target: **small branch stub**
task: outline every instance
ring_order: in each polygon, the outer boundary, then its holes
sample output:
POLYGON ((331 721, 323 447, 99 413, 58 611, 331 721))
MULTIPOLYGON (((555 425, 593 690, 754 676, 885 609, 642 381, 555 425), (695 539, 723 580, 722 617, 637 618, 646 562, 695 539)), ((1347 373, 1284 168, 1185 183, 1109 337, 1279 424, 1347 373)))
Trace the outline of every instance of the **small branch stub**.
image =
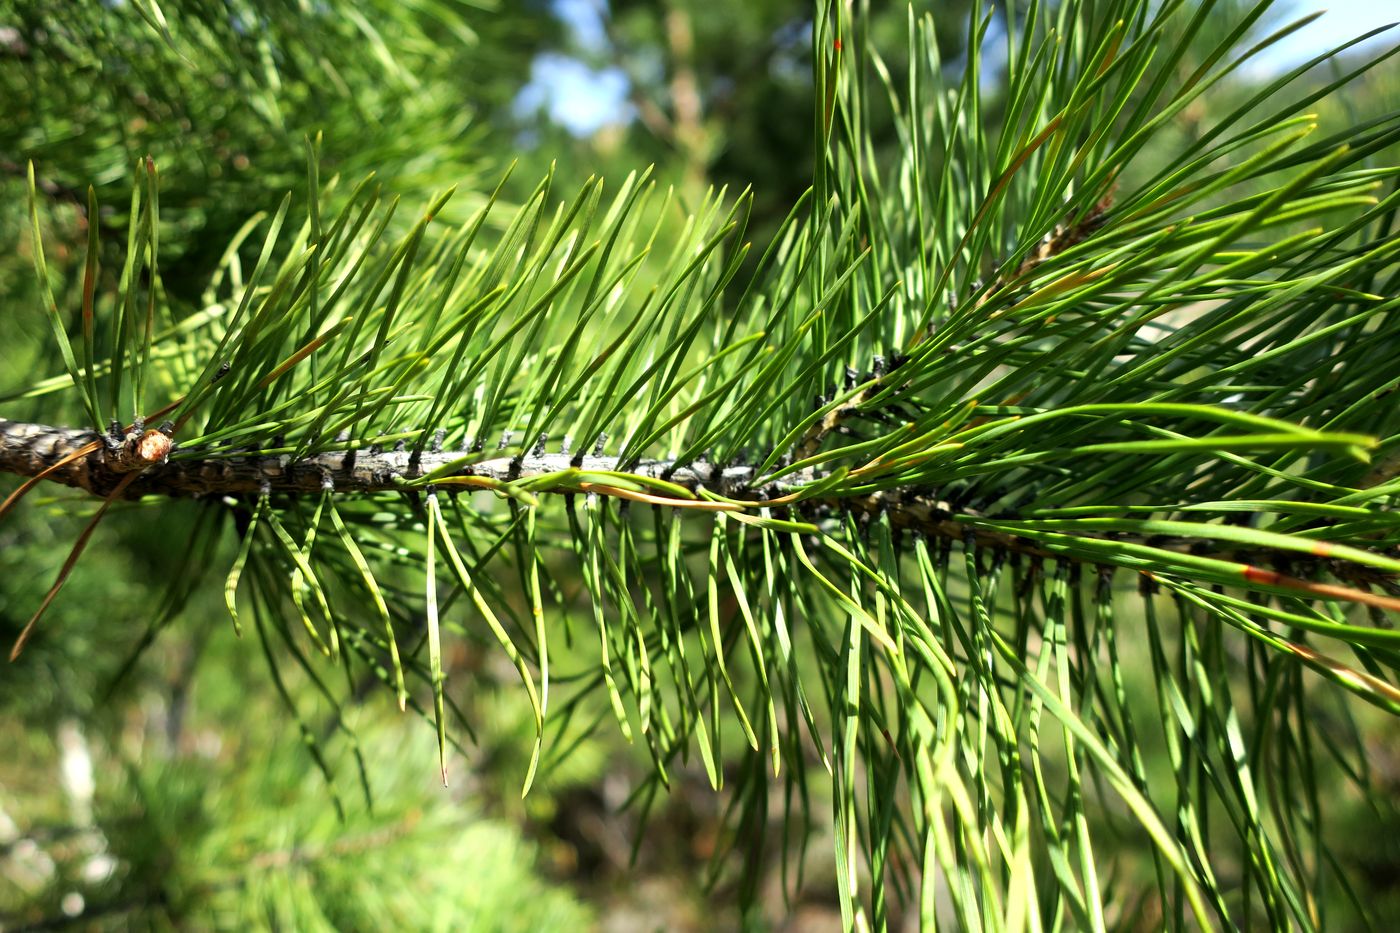
POLYGON ((134 430, 127 433, 123 442, 107 451, 106 464, 111 471, 118 473, 128 473, 144 470, 154 465, 166 463, 173 446, 173 441, 166 431, 158 429, 151 429, 143 432, 134 430))

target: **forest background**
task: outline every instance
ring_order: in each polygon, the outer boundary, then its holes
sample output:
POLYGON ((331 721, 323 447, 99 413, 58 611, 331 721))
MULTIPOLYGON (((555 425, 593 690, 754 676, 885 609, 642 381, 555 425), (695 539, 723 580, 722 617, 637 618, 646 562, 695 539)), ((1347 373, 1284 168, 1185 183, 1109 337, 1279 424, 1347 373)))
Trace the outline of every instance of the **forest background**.
MULTIPOLYGON (((184 552, 195 512, 167 511, 158 526, 114 508, 24 656, 0 678, 0 926, 21 930, 77 923, 234 924, 239 917, 355 928, 427 918, 444 927, 527 929, 594 923, 608 930, 735 927, 741 920, 736 889, 747 882, 760 893, 751 920, 794 929, 840 923, 826 805, 801 856, 775 845, 757 878, 739 879, 726 861, 725 795, 713 791, 698 760, 678 769, 669 796, 635 800, 651 769, 646 755, 609 728, 562 737, 528 797, 518 793, 533 739, 529 705, 508 662, 475 642, 453 639, 443 661, 456 701, 475 733, 458 749, 450 789, 440 787, 432 723, 397 712, 388 694, 352 684, 353 702, 332 709, 308 673, 232 629, 219 587, 181 588, 184 560, 231 564, 238 544, 229 536, 213 555, 184 552), (356 755, 374 792, 372 811, 356 789, 356 755), (320 743, 331 785, 305 745, 320 743)), ((162 287, 191 300, 207 287, 229 243, 251 215, 308 192, 305 140, 319 132, 320 173, 355 180, 370 171, 413 211, 452 184, 460 187, 444 219, 465 221, 514 164, 498 198, 519 205, 547 171, 566 192, 596 174, 615 181, 646 165, 687 204, 753 191, 749 237, 762 246, 809 184, 814 161, 811 17, 803 4, 776 0, 537 2, 367 2, 356 15, 314 25, 293 5, 192 3, 0 4, 0 401, 8 418, 42 417, 47 391, 32 375, 52 336, 42 318, 15 310, 37 305, 26 173, 33 159, 48 262, 60 279, 80 276, 88 238, 88 184, 106 211, 122 210, 144 155, 160 166, 162 287), (210 26, 213 7, 247 12, 210 26)), ((41 490, 0 525, 0 644, 12 642, 41 600, 91 511, 69 491, 41 490)), ((1394 806, 1337 806, 1338 858, 1379 927, 1400 917, 1400 818, 1394 806)), ((1373 26, 1374 5, 1348 1, 1221 90, 1239 100, 1300 59, 1373 26)), ((1397 106, 1394 65, 1319 103, 1322 120, 1339 124, 1397 106)), ((915 3, 936 18, 948 69, 965 62, 966 3, 915 3)), ((871 36, 900 80, 907 14, 896 6, 872 19, 871 36)), ((1392 741, 1375 763, 1381 785, 1400 789, 1400 757, 1392 741)), ((1301 9, 1282 7, 1254 28, 1261 36, 1301 9)), ((882 146, 899 145, 893 124, 872 131, 882 146)), ((994 86, 999 63, 990 60, 984 81, 994 86)), ((1221 4, 1222 22, 1245 5, 1221 4)), ((1189 111, 1174 132, 1194 132, 1189 111)))

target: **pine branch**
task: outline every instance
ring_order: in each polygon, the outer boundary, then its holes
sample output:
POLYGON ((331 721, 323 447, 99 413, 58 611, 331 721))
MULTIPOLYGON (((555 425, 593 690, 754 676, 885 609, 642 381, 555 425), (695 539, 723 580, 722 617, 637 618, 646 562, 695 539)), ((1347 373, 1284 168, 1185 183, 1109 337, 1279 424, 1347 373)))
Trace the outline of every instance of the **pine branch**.
MULTIPOLYGON (((493 458, 454 468, 454 464, 480 456, 469 451, 414 452, 401 445, 388 452, 374 447, 330 451, 294 460, 285 456, 261 454, 204 458, 189 450, 163 464, 153 465, 128 489, 128 498, 155 495, 182 497, 260 493, 307 494, 329 488, 346 495, 405 491, 405 483, 444 469, 441 480, 474 477, 503 483, 575 470, 587 472, 613 472, 621 470, 643 477, 666 480, 694 492, 702 486, 726 496, 741 493, 756 474, 755 466, 720 467, 702 462, 682 466, 667 460, 646 460, 627 465, 617 456, 532 452, 531 456, 493 458)), ((47 479, 97 494, 108 494, 124 474, 109 439, 90 431, 0 420, 0 471, 33 477, 97 441, 98 448, 59 467, 47 479)))
MULTIPOLYGON (((761 474, 757 465, 647 459, 628 463, 618 455, 546 453, 541 443, 526 456, 484 458, 468 450, 414 452, 402 441, 393 449, 340 449, 295 459, 285 455, 251 452, 244 456, 201 456, 197 449, 180 450, 172 459, 159 444, 147 455, 140 475, 120 495, 131 500, 151 495, 180 498, 256 494, 311 495, 328 489, 342 496, 411 491, 430 473, 438 485, 496 487, 534 478, 555 477, 556 482, 530 486, 531 493, 596 493, 665 507, 725 511, 765 507, 795 519, 817 520, 846 511, 867 522, 883 515, 899 530, 1040 559, 1077 559, 1025 537, 976 524, 985 516, 937 497, 937 491, 913 486, 857 495, 816 495, 792 501, 795 496, 826 477, 811 469, 796 471, 758 490, 752 483, 761 474), (635 492, 596 481, 601 473, 663 481, 695 495, 708 491, 729 502, 635 492)), ((0 471, 42 478, 107 497, 132 472, 133 447, 139 462, 157 431, 129 431, 124 445, 92 431, 0 420, 0 471)), ((1343 566, 1326 553, 1308 554, 1265 548, 1221 549, 1198 537, 1109 533, 1082 536, 1103 542, 1130 542, 1170 552, 1314 574, 1323 570, 1358 584, 1393 588, 1392 575, 1343 566)), ((1388 608, 1393 600, 1378 598, 1388 608)))
MULTIPOLYGON (((770 818, 777 778, 788 782, 787 829, 810 836, 806 786, 816 744, 830 777, 838 887, 845 926, 885 929, 891 905, 918 893, 920 921, 1002 926, 1110 927, 1124 916, 1098 870, 1116 850, 1099 817, 1119 813, 1151 840, 1161 902, 1198 926, 1325 926, 1310 901, 1319 879, 1293 852, 1324 844, 1315 744, 1361 775, 1367 752, 1309 738, 1339 707, 1300 672, 1400 716, 1400 636, 1377 610, 1400 610, 1394 374, 1376 362, 1398 354, 1400 122, 1378 114, 1320 136, 1316 103, 1391 56, 1387 52, 1330 83, 1283 94, 1311 65, 1233 101, 1226 95, 1242 64, 1290 30, 1237 50, 1254 18, 1219 38, 1207 5, 1168 3, 1150 17, 1121 0, 1071 10, 1050 4, 1006 35, 1006 89, 992 98, 977 31, 960 70, 942 65, 933 17, 911 24, 907 90, 889 80, 864 15, 821 4, 813 23, 815 136, 823 152, 811 185, 745 282, 749 201, 713 191, 681 212, 645 171, 608 190, 596 177, 560 196, 564 174, 548 173, 509 220, 490 214, 501 188, 462 227, 444 232, 440 194, 409 230, 373 182, 321 184, 319 146, 308 147, 304 224, 290 205, 248 220, 196 302, 167 301, 159 201, 183 203, 144 162, 117 293, 101 290, 93 237, 83 275, 45 261, 38 206, 47 186, 30 175, 32 248, 54 352, 31 371, 66 373, 18 388, 0 403, 74 390, 94 431, 0 420, 0 470, 28 477, 0 513, 45 478, 103 497, 208 498, 204 519, 231 510, 240 542, 223 590, 235 631, 250 608, 272 679, 340 808, 331 769, 280 667, 290 656, 335 713, 320 742, 351 733, 340 701, 309 664, 311 649, 344 663, 350 684, 378 681, 435 724, 439 764, 445 770, 453 667, 444 635, 498 645, 520 676, 536 732, 524 789, 571 750, 545 752, 547 720, 569 725, 589 695, 605 698, 625 736, 644 735, 661 781, 696 749, 714 788, 733 783, 738 840, 770 818), (157 397, 180 398, 168 427, 100 430, 157 397), (884 83, 898 145, 883 154, 867 98, 884 83), (597 629, 597 657, 577 649, 571 618, 586 605, 597 629), (1219 106, 1182 141, 1177 123, 1219 96, 1219 106), (580 437, 577 451, 546 452, 544 437, 580 437), (751 756, 735 768, 733 727, 738 722, 751 756), (410 695, 412 679, 432 686, 431 708, 410 695), (1137 607, 1112 582, 1135 576, 1137 607)), ((193 532, 212 554, 231 524, 214 519, 193 532)), ((259 174, 258 204, 289 183, 285 172, 259 174)), ((395 165, 397 140, 365 151, 374 167, 395 165)), ((88 541, 100 510, 66 561, 42 614, 88 541)))

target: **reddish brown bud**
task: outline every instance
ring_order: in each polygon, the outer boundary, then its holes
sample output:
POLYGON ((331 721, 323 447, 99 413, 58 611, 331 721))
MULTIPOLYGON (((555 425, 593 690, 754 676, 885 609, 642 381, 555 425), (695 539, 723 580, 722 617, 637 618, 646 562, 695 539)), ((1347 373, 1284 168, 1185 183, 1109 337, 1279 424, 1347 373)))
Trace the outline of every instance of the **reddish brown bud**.
POLYGON ((168 455, 172 447, 172 441, 167 435, 158 430, 153 429, 147 431, 138 442, 136 451, 139 459, 149 464, 163 461, 168 455))

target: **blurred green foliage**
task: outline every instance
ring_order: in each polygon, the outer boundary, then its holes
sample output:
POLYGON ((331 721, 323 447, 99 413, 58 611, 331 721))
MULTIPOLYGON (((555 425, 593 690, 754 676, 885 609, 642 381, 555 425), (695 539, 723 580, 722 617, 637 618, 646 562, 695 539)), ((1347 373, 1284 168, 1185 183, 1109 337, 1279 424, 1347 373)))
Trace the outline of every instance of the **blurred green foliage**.
MULTIPOLYGON (((650 897, 669 902, 650 915, 706 926, 740 886, 764 887, 795 858, 769 824, 723 839, 722 813, 690 761, 669 804, 646 795, 644 755, 607 735, 573 741, 606 711, 586 707, 552 740, 559 749, 528 799, 517 799, 533 731, 528 707, 500 660, 468 646, 448 659, 464 719, 476 729, 449 794, 436 785, 431 725, 352 683, 353 742, 310 679, 288 665, 287 688, 304 721, 290 721, 251 642, 234 640, 218 593, 183 591, 182 559, 226 567, 235 552, 235 528, 185 502, 151 526, 132 510, 114 508, 22 663, 0 679, 0 743, 14 752, 0 761, 0 917, 17 926, 73 916, 104 926, 349 929, 393 926, 500 929, 576 928, 650 897), (710 856, 747 845, 758 852, 747 875, 719 874, 709 908, 699 882, 710 856), (641 873, 663 879, 660 895, 615 890, 636 845, 641 873), (306 729, 327 748, 342 819, 303 745, 306 729), (81 776, 58 779, 87 755, 95 787, 84 799, 81 776), (640 838, 637 813, 650 802, 654 827, 640 838), (541 879, 548 874, 581 882, 574 891, 541 879), (637 786, 644 788, 627 815, 618 812, 637 786), (373 808, 356 783, 363 767, 373 808)), ((72 287, 82 260, 87 184, 96 185, 103 204, 105 290, 113 288, 125 237, 123 209, 137 159, 151 153, 161 168, 161 284, 174 302, 190 304, 203 292, 234 232, 256 211, 274 209, 288 190, 303 204, 308 192, 304 138, 322 132, 322 175, 355 180, 372 171, 411 207, 397 221, 408 224, 432 191, 460 184, 448 220, 464 220, 490 192, 520 137, 510 107, 537 51, 557 47, 630 74, 638 120, 590 140, 567 140, 557 127, 534 126, 539 141, 516 178, 535 179, 561 151, 560 178, 654 162, 692 204, 705 185, 755 188, 757 229, 770 232, 809 184, 814 161, 810 21, 802 4, 721 0, 704 6, 616 0, 603 47, 578 48, 542 5, 380 1, 353 8, 245 0, 161 4, 135 0, 113 4, 3 3, 0 18, 0 309, 36 304, 21 176, 27 160, 36 161, 50 261, 72 287)), ((0 524, 0 642, 14 639, 96 504, 74 493, 46 491, 0 524)), ((51 352, 37 316, 9 315, 0 366, 0 392, 24 387, 51 352)), ((1395 107, 1395 70, 1375 71, 1320 111, 1324 125, 1343 126, 1395 107)), ((1357 884, 1383 918, 1400 856, 1384 839, 1351 852, 1366 869, 1357 884)), ((904 10, 894 4, 876 13, 870 31, 896 86, 907 77, 904 10)), ((920 3, 937 16, 940 54, 950 70, 961 67, 966 6, 920 3)), ((1400 824, 1389 801, 1335 801, 1345 823, 1368 831, 1400 824)), ((830 921, 829 844, 805 861, 813 918, 830 921)), ((1366 722, 1385 781, 1399 787, 1380 719, 1366 722)), ((817 835, 831 830, 826 786, 813 782, 810 817, 817 835)), ((1141 706, 1152 704, 1142 644, 1124 654, 1141 680, 1141 706)), ((1124 874, 1147 876, 1153 869, 1140 850, 1123 849, 1124 874)), ((7 417, 28 417, 53 406, 26 399, 7 403, 7 417)), ((893 124, 875 103, 876 139, 896 148, 893 124)), ((1147 743, 1148 770, 1166 770, 1163 747, 1147 743)), ((1193 133, 1189 115, 1172 133, 1193 133)))
MULTIPOLYGON (((0 924, 7 928, 79 921, 96 928, 351 929, 414 927, 503 929, 579 928, 589 919, 575 897, 540 880, 534 847, 515 824, 486 818, 474 800, 495 772, 446 792, 435 781, 431 729, 377 706, 356 708, 356 735, 370 790, 334 787, 335 807, 253 644, 235 640, 216 592, 188 592, 194 561, 230 561, 233 534, 221 515, 188 502, 152 525, 121 505, 113 509, 50 620, 54 628, 0 679, 0 866, 0 924)), ((321 3, 139 1, 113 4, 8 2, 0 10, 0 307, 38 306, 25 205, 24 166, 35 163, 48 257, 59 282, 71 282, 87 237, 86 187, 94 185, 101 203, 102 293, 114 291, 125 248, 125 206, 139 160, 150 154, 161 173, 161 286, 175 306, 198 298, 237 229, 256 211, 274 209, 288 191, 307 199, 306 139, 321 134, 321 171, 358 178, 373 171, 390 190, 415 202, 453 183, 463 188, 452 209, 462 216, 479 204, 509 161, 492 144, 533 56, 561 27, 538 5, 452 2, 367 3, 341 10, 321 3)), ((13 639, 53 578, 94 504, 46 490, 0 525, 0 638, 13 639)), ((7 317, 0 386, 23 389, 47 363, 50 337, 25 316, 7 317)), ((307 710, 307 728, 335 730, 334 720, 306 679, 288 673, 287 687, 307 710)), ((509 715, 479 737, 515 747, 509 715)), ((44 402, 11 400, 7 416, 37 415, 44 402)), ((345 744, 328 753, 351 761, 345 744)))

